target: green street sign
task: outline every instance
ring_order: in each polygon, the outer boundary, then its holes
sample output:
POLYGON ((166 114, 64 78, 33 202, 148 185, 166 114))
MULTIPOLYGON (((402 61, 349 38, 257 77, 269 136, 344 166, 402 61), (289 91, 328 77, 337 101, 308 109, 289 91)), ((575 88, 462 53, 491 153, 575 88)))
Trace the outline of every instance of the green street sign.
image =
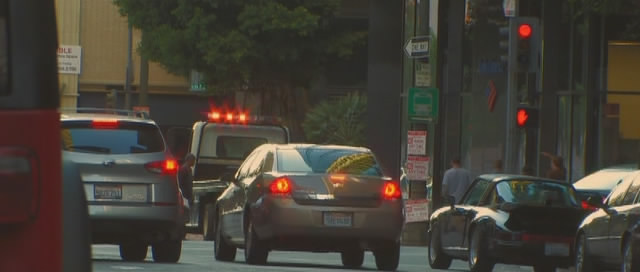
POLYGON ((435 88, 429 88, 425 89, 419 88, 410 88, 408 96, 408 116, 410 120, 433 120, 437 119, 438 115, 439 89, 435 88))

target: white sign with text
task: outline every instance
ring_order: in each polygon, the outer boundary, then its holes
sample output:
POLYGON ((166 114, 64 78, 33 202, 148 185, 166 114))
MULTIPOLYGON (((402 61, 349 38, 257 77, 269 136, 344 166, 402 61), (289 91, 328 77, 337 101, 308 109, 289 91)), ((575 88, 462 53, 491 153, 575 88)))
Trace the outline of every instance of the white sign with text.
POLYGON ((82 46, 66 45, 60 45, 57 52, 58 70, 59 73, 70 74, 80 74, 81 70, 82 46))

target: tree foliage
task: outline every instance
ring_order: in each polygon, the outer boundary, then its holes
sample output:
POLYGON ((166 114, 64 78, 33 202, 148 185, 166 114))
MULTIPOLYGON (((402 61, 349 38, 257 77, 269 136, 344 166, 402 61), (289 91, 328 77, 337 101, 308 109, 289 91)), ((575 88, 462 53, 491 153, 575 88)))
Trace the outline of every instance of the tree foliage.
POLYGON ((320 144, 335 144, 361 146, 365 144, 365 139, 364 135, 365 131, 364 118, 366 111, 366 95, 350 94, 335 101, 324 101, 315 106, 312 110, 307 113, 306 118, 302 125, 308 142, 320 144))
POLYGON ((314 76, 321 72, 325 64, 333 58, 347 57, 365 43, 366 32, 337 21, 336 16, 341 4, 341 0, 114 0, 123 16, 127 16, 130 23, 144 32, 139 52, 149 59, 160 63, 170 72, 186 76, 193 69, 204 73, 208 86, 218 89, 277 89, 283 87, 306 87, 314 76))

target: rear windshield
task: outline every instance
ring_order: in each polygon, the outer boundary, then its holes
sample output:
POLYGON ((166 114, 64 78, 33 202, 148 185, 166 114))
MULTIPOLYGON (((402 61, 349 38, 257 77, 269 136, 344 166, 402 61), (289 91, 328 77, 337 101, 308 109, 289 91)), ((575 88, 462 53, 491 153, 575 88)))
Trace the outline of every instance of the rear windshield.
POLYGON ((621 180, 632 172, 632 170, 605 170, 587 176, 581 179, 574 183, 574 187, 579 190, 603 190, 608 191, 615 187, 621 180))
POLYGON ((285 172, 318 173, 337 173, 355 175, 375 176, 379 177, 383 175, 373 155, 369 152, 363 152, 355 150, 341 149, 311 148, 301 148, 299 149, 294 149, 278 150, 277 154, 278 164, 278 171, 285 172))
POLYGON ((509 181, 503 181, 498 183, 492 195, 491 202, 499 204, 505 202, 528 205, 539 206, 577 206, 575 191, 570 185, 541 181, 519 180, 513 180, 509 181))
POLYGON ((265 143, 267 143, 267 139, 263 138, 253 137, 222 136, 218 136, 216 144, 216 156, 220 158, 233 159, 243 159, 247 156, 257 147, 265 143))
POLYGON ((87 153, 110 154, 123 154, 163 152, 165 148, 163 139, 159 128, 151 124, 120 122, 116 128, 94 128, 91 122, 73 122, 63 122, 62 129, 62 149, 67 151, 87 153))

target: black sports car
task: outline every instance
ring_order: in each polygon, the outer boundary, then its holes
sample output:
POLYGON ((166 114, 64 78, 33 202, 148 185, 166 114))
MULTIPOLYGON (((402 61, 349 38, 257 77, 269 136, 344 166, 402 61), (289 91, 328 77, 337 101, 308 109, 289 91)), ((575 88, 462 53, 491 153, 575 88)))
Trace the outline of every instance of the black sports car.
POLYGON ((473 182, 460 202, 438 209, 431 215, 429 233, 429 264, 434 269, 448 269, 453 258, 467 260, 472 272, 491 271, 496 263, 531 265, 536 272, 545 271, 553 271, 557 267, 568 267, 572 265, 572 251, 574 236, 579 224, 589 211, 582 208, 576 197, 576 192, 572 185, 557 181, 526 176, 510 175, 481 175, 473 182))

